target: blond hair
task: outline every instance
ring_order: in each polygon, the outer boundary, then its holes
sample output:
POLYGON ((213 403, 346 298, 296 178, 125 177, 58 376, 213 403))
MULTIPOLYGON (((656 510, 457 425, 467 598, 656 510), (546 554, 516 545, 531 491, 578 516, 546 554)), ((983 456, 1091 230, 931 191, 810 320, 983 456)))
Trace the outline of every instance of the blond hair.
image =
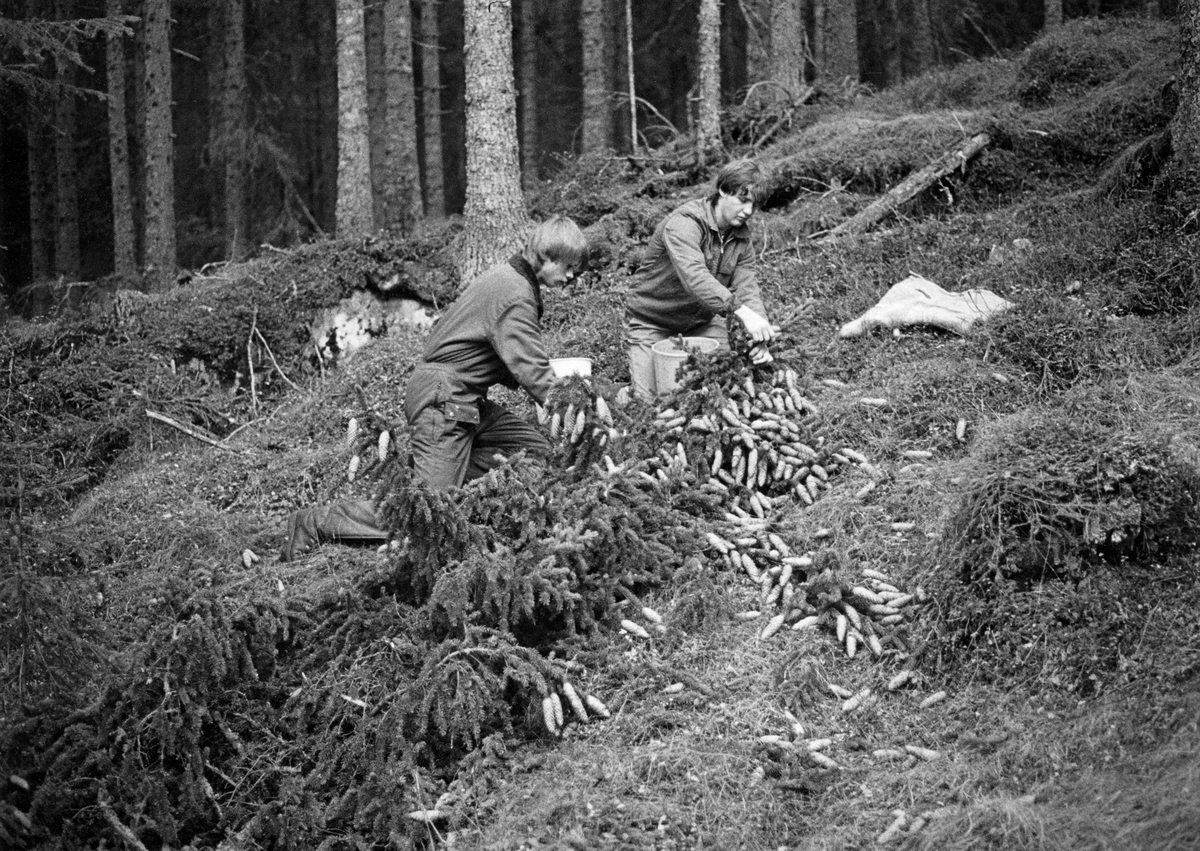
POLYGON ((568 217, 561 215, 555 215, 536 226, 528 238, 523 255, 536 272, 547 262, 556 261, 578 270, 587 261, 588 247, 586 238, 576 223, 568 217))

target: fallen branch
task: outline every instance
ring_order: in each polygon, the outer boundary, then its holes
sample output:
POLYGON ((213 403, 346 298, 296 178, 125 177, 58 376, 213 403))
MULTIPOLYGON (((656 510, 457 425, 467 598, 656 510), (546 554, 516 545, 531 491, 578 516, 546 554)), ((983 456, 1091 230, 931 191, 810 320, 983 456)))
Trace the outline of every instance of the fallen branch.
POLYGON ((159 421, 176 429, 196 439, 221 449, 230 451, 230 447, 219 441, 173 419, 163 414, 147 409, 145 414, 152 419, 159 421))
POLYGON ((863 233, 876 223, 922 192, 939 179, 959 168, 964 168, 969 160, 990 143, 991 137, 986 133, 979 133, 969 139, 967 143, 958 149, 945 153, 934 162, 910 176, 852 217, 820 236, 819 242, 826 242, 846 235, 863 233))
POLYGON ((148 851, 147 847, 141 842, 130 828, 122 822, 112 808, 107 796, 102 790, 98 796, 97 802, 103 816, 113 830, 126 844, 132 851, 148 851))

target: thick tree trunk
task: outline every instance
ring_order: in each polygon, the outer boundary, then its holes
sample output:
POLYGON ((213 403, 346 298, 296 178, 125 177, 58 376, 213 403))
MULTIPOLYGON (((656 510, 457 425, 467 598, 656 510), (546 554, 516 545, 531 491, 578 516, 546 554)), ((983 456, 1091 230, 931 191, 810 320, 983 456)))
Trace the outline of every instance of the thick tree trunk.
POLYGON ((911 25, 904 28, 911 33, 910 46, 906 71, 909 76, 920 75, 935 65, 935 50, 929 0, 911 0, 910 6, 911 18, 911 25))
POLYGON ((409 0, 386 0, 384 8, 384 31, 387 101, 387 182, 385 190, 386 226, 397 229, 402 233, 410 233, 423 212, 417 143, 411 12, 409 0))
POLYGON ((767 94, 774 99, 786 91, 788 100, 798 99, 805 86, 805 67, 808 50, 808 42, 803 13, 803 4, 798 0, 772 0, 770 12, 770 31, 769 80, 776 85, 768 87, 767 94))
MULTIPOLYGON (((115 273, 124 278, 130 278, 136 274, 136 242, 130 181, 130 164, 126 109, 126 63, 123 37, 108 35, 106 42, 107 106, 109 145, 110 187, 114 242, 113 260, 115 273)), ((106 12, 110 17, 123 14, 122 0, 107 0, 106 12)))
POLYGON ((613 82, 612 8, 611 0, 582 0, 579 26, 582 42, 583 119, 580 150, 585 154, 611 150, 613 146, 612 96, 614 87, 613 82))
POLYGON ((1172 145, 1175 156, 1188 168, 1200 174, 1200 0, 1180 0, 1177 13, 1180 26, 1182 53, 1178 79, 1180 99, 1179 105, 1171 126, 1172 145))
POLYGON ((172 83, 170 37, 169 31, 171 11, 171 0, 149 0, 144 4, 145 80, 145 267, 147 287, 151 291, 164 291, 172 285, 176 269, 176 246, 173 165, 172 83))
POLYGON ((698 19, 698 45, 697 86, 698 94, 697 125, 695 129, 696 152, 698 163, 703 166, 719 156, 722 150, 720 120, 720 35, 721 29, 720 0, 700 0, 698 19))
POLYGON ((1049 30, 1062 25, 1063 21, 1063 0, 1044 0, 1044 29, 1049 30))
MULTIPOLYGON (((78 280, 80 272, 79 167, 76 145, 76 100, 74 95, 60 94, 55 100, 55 241, 54 252, 56 273, 70 281, 78 280)), ((56 81, 63 86, 75 86, 75 68, 69 63, 63 62, 56 69, 56 81)), ((59 20, 71 20, 74 13, 72 0, 56 0, 54 8, 55 17, 59 20)))
POLYGON ((336 216, 336 234, 343 238, 369 234, 375 230, 373 208, 368 127, 364 14, 362 0, 337 0, 338 84, 339 99, 338 164, 336 216))
POLYGON ((236 261, 244 260, 250 253, 249 223, 247 193, 248 170, 246 163, 246 151, 248 144, 248 128, 246 94, 245 43, 245 0, 224 0, 222 37, 223 59, 221 94, 223 185, 225 231, 224 235, 229 259, 236 261))
MULTIPOLYGON (((775 5, 785 0, 737 0, 739 8, 743 14, 746 27, 746 73, 749 85, 771 79, 772 75, 771 49, 772 39, 772 17, 775 5)), ((794 4, 799 8, 801 0, 794 0, 794 4)))
POLYGON ((420 52, 422 79, 422 133, 424 160, 424 177, 423 184, 426 216, 433 218, 442 218, 446 215, 444 188, 440 53, 440 32, 438 14, 438 0, 420 0, 420 52))
POLYGON ((826 0, 822 5, 822 14, 815 24, 821 33, 818 61, 818 77, 825 82, 839 84, 846 80, 857 84, 860 74, 857 31, 857 13, 855 0, 826 0))
POLYGON ((491 0, 466 0, 464 13, 466 132, 466 196, 464 208, 464 226, 458 261, 459 276, 465 284, 488 266, 506 257, 522 244, 528 218, 521 189, 516 130, 516 112, 512 55, 512 31, 511 10, 508 3, 491 0))
POLYGON ((528 190, 534 186, 538 176, 539 147, 537 122, 538 102, 536 90, 539 84, 537 69, 537 0, 519 0, 518 9, 516 61, 517 65, 518 105, 520 156, 523 186, 528 190))

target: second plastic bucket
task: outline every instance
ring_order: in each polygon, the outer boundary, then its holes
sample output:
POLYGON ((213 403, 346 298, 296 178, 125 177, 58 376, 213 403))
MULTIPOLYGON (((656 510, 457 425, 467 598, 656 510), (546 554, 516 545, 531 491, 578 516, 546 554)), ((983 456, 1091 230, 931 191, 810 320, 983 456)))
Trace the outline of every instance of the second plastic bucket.
POLYGON ((719 348, 720 344, 716 339, 701 337, 682 337, 682 348, 675 342, 680 338, 670 338, 653 344, 652 351, 656 394, 661 395, 669 393, 677 387, 677 369, 692 351, 710 353, 719 348))

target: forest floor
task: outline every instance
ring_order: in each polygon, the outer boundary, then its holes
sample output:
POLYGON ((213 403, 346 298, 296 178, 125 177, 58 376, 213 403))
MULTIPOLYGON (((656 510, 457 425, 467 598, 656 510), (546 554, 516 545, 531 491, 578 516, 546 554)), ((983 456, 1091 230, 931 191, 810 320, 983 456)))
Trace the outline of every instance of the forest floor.
MULTIPOLYGON (((10 324, 5 337, 4 500, 8 526, 0 585, 0 839, 17 848, 455 848, 469 849, 1200 849, 1200 418, 1200 179, 1162 161, 1176 36, 1169 23, 1074 23, 1016 56, 944 69, 894 91, 823 100, 789 114, 789 132, 759 152, 780 183, 757 221, 764 300, 782 329, 777 370, 755 372, 732 358, 693 365, 685 374, 732 397, 749 374, 782 399, 791 369, 809 412, 797 421, 831 472, 808 501, 793 495, 743 519, 707 480, 713 436, 670 426, 664 407, 717 416, 707 391, 617 413, 629 436, 624 458, 531 482, 520 469, 474 488, 461 507, 413 496, 397 525, 428 536, 404 549, 328 544, 293 564, 277 560, 289 511, 404 483, 403 390, 424 338, 371 300, 358 330, 384 335, 331 361, 309 332, 343 300, 401 278, 407 295, 444 302, 447 283, 415 283, 452 237, 316 244, 208 274, 160 299, 124 298, 88 315, 10 324), (837 332, 913 272, 952 291, 987 288, 1015 305, 965 337, 919 325, 842 338, 837 332), (980 155, 867 235, 822 241, 820 235, 906 175, 983 130, 994 140, 980 155), (607 705, 546 729, 542 701, 570 681, 607 705), (797 565, 792 611, 721 550, 750 548, 773 579, 797 565), (883 590, 859 635, 889 642, 848 648, 848 606, 865 613, 883 590), (372 461, 381 431, 393 437, 387 462, 372 461), (657 460, 681 444, 688 464, 657 460)), ((585 355, 610 379, 627 378, 620 334, 623 293, 640 243, 663 209, 702 190, 694 176, 617 159, 571 164, 533 196, 534 211, 574 214, 599 244, 592 272, 548 299, 544 324, 552 355, 585 355)), ((528 400, 502 392, 500 400, 533 417, 528 400)), ((746 111, 741 129, 765 123, 746 111)))

